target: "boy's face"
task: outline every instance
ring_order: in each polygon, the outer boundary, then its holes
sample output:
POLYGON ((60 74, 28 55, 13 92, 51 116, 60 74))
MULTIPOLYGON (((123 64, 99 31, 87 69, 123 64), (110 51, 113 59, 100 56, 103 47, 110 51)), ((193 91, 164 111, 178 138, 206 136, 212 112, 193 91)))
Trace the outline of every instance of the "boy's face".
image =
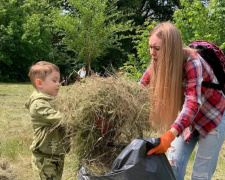
POLYGON ((60 85, 60 73, 56 71, 53 71, 52 73, 45 78, 45 80, 38 79, 37 78, 36 83, 38 91, 49 95, 52 96, 57 96, 57 95, 59 91, 60 85), (37 81, 39 80, 39 82, 37 81))

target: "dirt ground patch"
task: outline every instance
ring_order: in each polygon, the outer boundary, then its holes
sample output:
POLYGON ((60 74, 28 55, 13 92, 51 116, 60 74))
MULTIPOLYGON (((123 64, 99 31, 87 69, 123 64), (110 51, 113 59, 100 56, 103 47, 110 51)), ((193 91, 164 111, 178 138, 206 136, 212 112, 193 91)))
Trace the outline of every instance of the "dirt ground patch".
POLYGON ((0 158, 0 180, 16 180, 16 176, 14 172, 13 171, 13 167, 14 166, 10 165, 10 163, 4 160, 1 160, 0 158))
POLYGON ((32 169, 31 164, 30 157, 22 157, 24 158, 20 158, 13 160, 15 161, 9 161, 5 159, 1 159, 0 157, 0 180, 24 180, 31 179, 32 177, 32 169))

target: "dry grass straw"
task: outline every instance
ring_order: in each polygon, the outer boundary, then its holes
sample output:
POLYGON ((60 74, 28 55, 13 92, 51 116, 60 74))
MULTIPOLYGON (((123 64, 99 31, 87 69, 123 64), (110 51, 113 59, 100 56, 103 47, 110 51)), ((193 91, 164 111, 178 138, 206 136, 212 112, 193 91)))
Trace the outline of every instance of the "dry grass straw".
POLYGON ((138 83, 119 76, 114 75, 106 78, 96 77, 91 77, 86 79, 85 83, 76 83, 61 93, 57 101, 58 108, 62 113, 64 117, 60 125, 66 126, 69 133, 72 134, 72 144, 71 153, 75 154, 79 160, 79 166, 82 165, 88 166, 92 173, 102 174, 108 172, 112 164, 112 163, 121 151, 120 146, 125 143, 126 144, 130 143, 133 139, 144 137, 143 132, 149 131, 149 114, 150 110, 149 97, 149 89, 141 87, 138 83))

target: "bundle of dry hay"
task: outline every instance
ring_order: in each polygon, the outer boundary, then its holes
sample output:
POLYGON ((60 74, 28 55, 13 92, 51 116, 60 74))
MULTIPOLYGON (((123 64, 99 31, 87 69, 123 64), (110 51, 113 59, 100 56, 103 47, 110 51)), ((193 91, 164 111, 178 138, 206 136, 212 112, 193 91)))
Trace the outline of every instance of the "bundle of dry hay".
POLYGON ((61 122, 61 126, 66 126, 69 133, 73 135, 72 138, 73 142, 71 151, 79 158, 79 165, 85 165, 96 174, 102 174, 108 172, 113 162, 122 149, 117 147, 123 147, 123 144, 129 144, 134 139, 143 137, 143 133, 150 131, 149 122, 149 114, 150 110, 149 97, 149 89, 141 87, 137 82, 134 82, 123 77, 111 76, 112 77, 103 78, 99 77, 89 78, 83 83, 76 83, 68 88, 66 91, 61 92, 56 104, 63 115, 63 119, 61 122))

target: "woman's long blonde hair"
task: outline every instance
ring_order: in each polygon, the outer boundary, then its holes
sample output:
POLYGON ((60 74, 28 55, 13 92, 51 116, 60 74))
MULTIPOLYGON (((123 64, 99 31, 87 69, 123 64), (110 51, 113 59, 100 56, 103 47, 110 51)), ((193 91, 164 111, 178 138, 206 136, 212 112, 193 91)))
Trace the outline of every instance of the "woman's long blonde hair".
POLYGON ((175 120, 181 108, 181 98, 182 82, 184 58, 183 57, 182 39, 179 30, 172 24, 168 22, 165 22, 158 25, 154 28, 150 34, 150 36, 155 35, 162 40, 162 46, 158 52, 158 57, 157 62, 152 62, 152 67, 150 83, 150 95, 151 106, 150 121, 154 127, 158 130, 163 131, 168 130, 175 120))

